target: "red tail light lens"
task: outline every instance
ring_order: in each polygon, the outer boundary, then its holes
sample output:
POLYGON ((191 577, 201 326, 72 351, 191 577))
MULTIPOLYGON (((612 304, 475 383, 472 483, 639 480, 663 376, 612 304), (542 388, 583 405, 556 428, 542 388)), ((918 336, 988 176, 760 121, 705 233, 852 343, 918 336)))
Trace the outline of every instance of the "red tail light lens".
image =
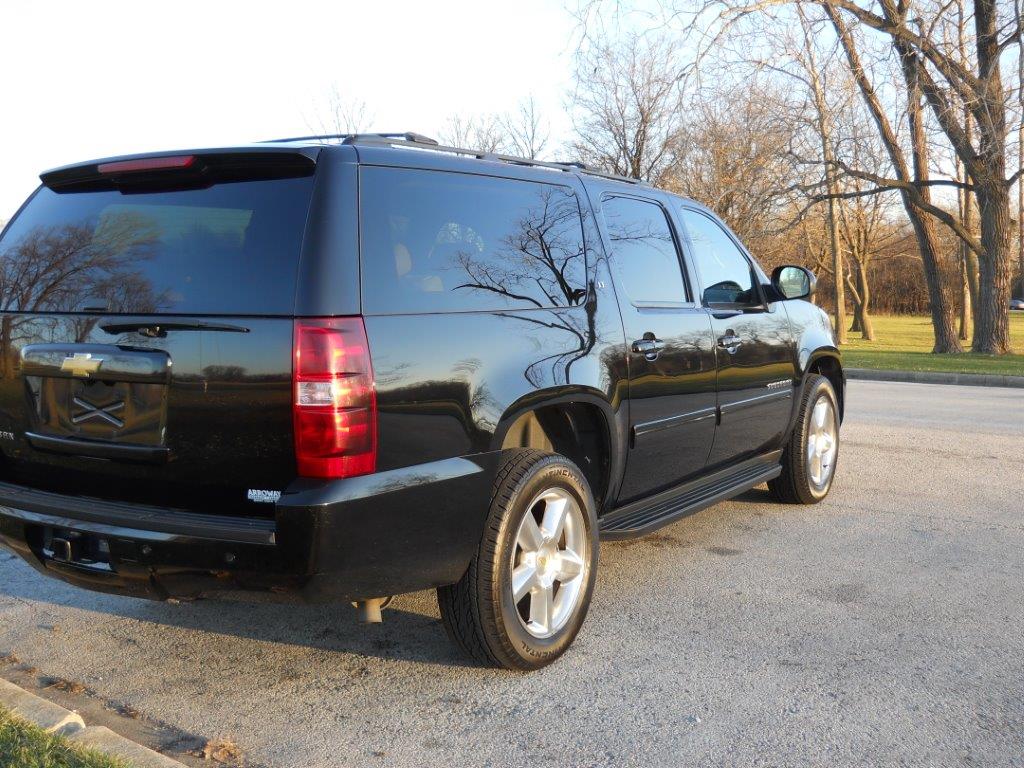
POLYGON ((300 477, 344 478, 374 472, 376 467, 377 441, 377 417, 374 384, 369 348, 362 317, 296 319, 294 351, 294 423, 296 455, 300 477))

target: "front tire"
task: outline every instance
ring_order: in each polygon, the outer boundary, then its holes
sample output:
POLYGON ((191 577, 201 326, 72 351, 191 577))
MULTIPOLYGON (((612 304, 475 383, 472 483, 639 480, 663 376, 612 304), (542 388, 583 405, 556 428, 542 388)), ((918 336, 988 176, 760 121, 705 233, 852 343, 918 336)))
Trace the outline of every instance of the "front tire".
POLYGON ((453 641, 480 663, 517 670, 534 670, 551 663, 566 651, 582 627, 592 596, 598 560, 598 544, 595 506, 589 486, 579 469, 564 456, 519 448, 505 453, 496 476, 488 520, 479 547, 461 581, 437 590, 442 622, 453 641))
POLYGON ((824 499, 832 486, 839 453, 839 422, 837 397, 831 383, 826 377, 816 374, 808 374, 800 404, 799 418, 782 456, 782 472, 779 477, 769 482, 769 491, 775 500, 784 503, 814 504, 824 499))

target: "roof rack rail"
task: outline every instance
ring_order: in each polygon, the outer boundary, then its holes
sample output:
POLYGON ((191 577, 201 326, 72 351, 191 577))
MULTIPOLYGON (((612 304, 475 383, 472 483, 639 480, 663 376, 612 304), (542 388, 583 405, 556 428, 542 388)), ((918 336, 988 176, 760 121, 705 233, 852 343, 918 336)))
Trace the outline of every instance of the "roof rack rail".
POLYGON ((266 140, 259 143, 282 143, 333 139, 341 140, 345 143, 352 143, 356 140, 369 138, 378 139, 398 140, 431 145, 439 145, 438 141, 424 135, 412 132, 393 132, 391 133, 355 133, 321 134, 266 140))
POLYGON ((554 162, 542 161, 498 153, 442 145, 435 139, 413 132, 397 132, 393 133, 360 133, 315 135, 272 140, 266 143, 329 140, 340 140, 342 144, 355 145, 380 145, 397 146, 461 155, 479 159, 515 165, 544 168, 566 172, 577 172, 606 179, 638 185, 649 186, 649 182, 596 169, 578 161, 562 162, 554 162))

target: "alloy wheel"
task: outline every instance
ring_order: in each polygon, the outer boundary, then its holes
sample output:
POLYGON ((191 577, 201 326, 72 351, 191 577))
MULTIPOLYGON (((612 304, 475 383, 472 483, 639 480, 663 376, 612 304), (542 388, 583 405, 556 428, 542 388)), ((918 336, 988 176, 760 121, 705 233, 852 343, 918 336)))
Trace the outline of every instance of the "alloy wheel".
POLYGON ((837 423, 831 399, 822 393, 818 398, 811 411, 807 434, 806 456, 808 477, 812 486, 819 492, 828 486, 835 468, 835 460, 838 446, 837 423))
POLYGON ((561 630, 574 614, 580 603, 588 577, 590 554, 583 513, 574 495, 560 488, 550 488, 537 495, 529 506, 520 524, 510 565, 512 598, 523 627, 536 638, 547 638, 561 630))

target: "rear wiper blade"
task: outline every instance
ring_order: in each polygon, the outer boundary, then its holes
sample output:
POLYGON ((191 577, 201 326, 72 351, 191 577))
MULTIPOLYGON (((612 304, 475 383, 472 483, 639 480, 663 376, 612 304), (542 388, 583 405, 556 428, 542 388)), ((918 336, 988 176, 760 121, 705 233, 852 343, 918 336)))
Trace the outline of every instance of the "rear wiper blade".
POLYGON ((163 322, 150 320, 118 320, 100 324, 100 328, 108 333, 115 334, 130 332, 137 332, 144 336, 155 338, 165 337, 169 331, 210 331, 244 333, 250 332, 249 328, 237 325, 205 322, 176 320, 163 322))

